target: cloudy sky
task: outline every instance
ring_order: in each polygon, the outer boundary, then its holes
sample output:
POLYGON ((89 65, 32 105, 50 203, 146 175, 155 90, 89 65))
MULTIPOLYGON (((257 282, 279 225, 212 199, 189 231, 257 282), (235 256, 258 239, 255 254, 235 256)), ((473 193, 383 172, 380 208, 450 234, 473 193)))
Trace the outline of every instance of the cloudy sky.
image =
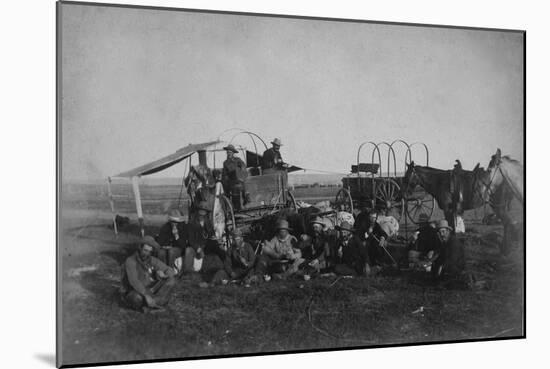
MULTIPOLYGON (((245 16, 88 6, 63 4, 61 19, 61 120, 62 170, 64 179, 98 179, 124 171, 171 153, 185 145, 214 139, 223 131, 232 127, 246 128, 269 140, 279 136, 283 142, 282 154, 286 161, 308 168, 345 173, 356 159, 357 148, 362 141, 392 141, 396 139, 426 143, 430 150, 430 165, 441 168, 451 168, 455 159, 461 159, 465 168, 471 168, 478 162, 485 166, 497 147, 523 162, 523 36, 519 33, 245 16)), ((415 161, 423 163, 426 159, 420 149, 414 152, 415 161)), ((371 161, 368 147, 362 156, 362 161, 371 161)), ((182 171, 174 168, 163 175, 174 176, 182 171)), ((398 161, 402 163, 404 152, 397 152, 398 161)))

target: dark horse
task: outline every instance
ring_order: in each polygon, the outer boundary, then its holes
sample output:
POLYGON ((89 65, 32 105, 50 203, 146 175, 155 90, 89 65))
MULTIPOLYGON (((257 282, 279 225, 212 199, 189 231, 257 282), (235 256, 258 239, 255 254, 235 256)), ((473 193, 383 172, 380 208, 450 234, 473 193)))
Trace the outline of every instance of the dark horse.
POLYGON ((192 203, 191 210, 192 214, 197 207, 201 203, 209 209, 213 208, 215 198, 216 178, 216 173, 206 166, 202 165, 191 166, 188 176, 183 180, 192 203))
POLYGON ((462 215, 465 210, 470 210, 482 206, 484 202, 479 191, 476 190, 476 179, 484 170, 477 164, 473 171, 463 170, 459 166, 452 170, 443 170, 426 166, 418 166, 411 162, 407 167, 403 182, 405 188, 413 189, 418 185, 422 187, 435 198, 439 207, 445 213, 445 218, 453 228, 456 226, 456 219, 457 215, 462 215))

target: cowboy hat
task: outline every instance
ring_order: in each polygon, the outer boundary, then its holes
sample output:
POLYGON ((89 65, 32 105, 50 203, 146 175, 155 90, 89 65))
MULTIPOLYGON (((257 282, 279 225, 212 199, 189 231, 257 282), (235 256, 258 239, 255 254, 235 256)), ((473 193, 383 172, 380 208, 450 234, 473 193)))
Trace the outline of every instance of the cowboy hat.
POLYGON ((281 219, 276 222, 276 230, 284 229, 289 230, 290 230, 288 221, 284 220, 285 219, 281 219))
POLYGON ((440 220, 437 224, 437 228, 438 230, 443 228, 447 228, 447 229, 451 230, 453 229, 449 226, 448 221, 443 219, 444 220, 440 220))
POLYGON ((341 225, 335 227, 336 229, 350 232, 354 232, 355 230, 352 225, 348 222, 347 221, 343 221, 341 224, 341 225))
POLYGON ((271 143, 271 144, 279 146, 282 146, 282 143, 280 139, 279 138, 275 138, 271 143))
POLYGON ((234 229, 231 233, 234 238, 239 237, 243 237, 243 233, 240 229, 236 228, 238 229, 234 229))
POLYGON ((323 226, 325 225, 321 217, 317 216, 312 220, 311 219, 310 224, 319 224, 323 226))
POLYGON ((235 145, 230 144, 225 147, 222 148, 227 151, 232 151, 234 153, 238 153, 238 150, 233 146, 235 145))
POLYGON ((146 235, 148 236, 144 236, 141 243, 143 245, 148 245, 156 249, 157 249, 161 247, 152 236, 146 235))
POLYGON ((173 222, 180 223, 185 221, 185 219, 181 212, 177 209, 173 209, 169 212, 168 216, 168 220, 171 222, 173 222))

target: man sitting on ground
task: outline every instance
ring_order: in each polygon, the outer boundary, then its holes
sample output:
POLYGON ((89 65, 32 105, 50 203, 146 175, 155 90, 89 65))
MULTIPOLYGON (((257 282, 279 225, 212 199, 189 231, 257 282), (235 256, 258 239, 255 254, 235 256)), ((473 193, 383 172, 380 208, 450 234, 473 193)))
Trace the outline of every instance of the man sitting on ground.
POLYGON ((159 310, 168 303, 172 289, 175 285, 175 272, 169 267, 157 258, 151 256, 154 248, 158 248, 161 246, 150 236, 145 236, 137 252, 127 258, 123 265, 122 274, 122 287, 121 291, 124 299, 127 304, 134 309, 146 312, 152 309, 159 310))
POLYGON ((465 260, 464 247, 461 241, 456 238, 452 233, 452 229, 446 220, 442 220, 438 222, 437 229, 440 242, 439 249, 439 254, 433 263, 432 270, 435 279, 458 279, 464 270, 465 264, 465 260))
POLYGON ((208 218, 209 211, 207 208, 205 203, 200 203, 195 214, 194 215, 188 226, 188 244, 185 250, 184 265, 184 271, 189 277, 194 275, 201 269, 196 265, 196 260, 202 260, 208 241, 212 239, 214 235, 214 230, 212 224, 208 218))
POLYGON ((244 241, 242 230, 236 229, 232 233, 232 237, 233 241, 231 245, 230 252, 231 278, 241 280, 244 280, 246 284, 255 266, 256 259, 256 255, 253 248, 249 243, 244 241))
POLYGON ((301 236, 300 247, 305 262, 302 264, 304 275, 311 276, 320 273, 321 269, 325 269, 327 265, 325 261, 328 254, 329 256, 329 244, 324 233, 324 224, 321 218, 317 216, 310 222, 311 228, 311 233, 301 236))
POLYGON ((334 272, 339 275, 350 276, 358 276, 366 274, 369 274, 370 270, 368 263, 368 255, 365 247, 357 236, 353 235, 354 229, 350 223, 344 221, 337 229, 339 230, 339 235, 333 260, 334 264, 334 272))
POLYGON ((430 221, 429 217, 425 214, 420 214, 418 225, 418 229, 413 233, 411 241, 409 245, 410 250, 418 251, 421 259, 428 261, 431 261, 435 253, 439 253, 439 240, 435 223, 430 221))
POLYGON ((382 264, 386 253, 384 249, 388 235, 377 222, 378 214, 376 210, 373 209, 368 212, 368 217, 358 217, 355 224, 355 228, 357 229, 359 236, 364 242, 366 245, 371 267, 372 266, 378 266, 382 264))
POLYGON ((182 256, 187 245, 187 241, 188 237, 187 232, 187 228, 185 223, 185 219, 182 214, 177 208, 170 211, 168 218, 168 222, 163 225, 160 229, 156 240, 160 245, 160 249, 157 250, 157 257, 166 264, 171 267, 175 267, 178 273, 182 270, 181 265, 175 265, 176 259, 182 256))
POLYGON ((273 274, 276 278, 283 279, 287 278, 296 273, 300 265, 304 260, 299 249, 297 247, 297 239, 289 233, 289 223, 285 220, 278 220, 276 224, 276 235, 270 240, 263 245, 262 252, 258 261, 256 269, 256 273, 263 275, 273 274))

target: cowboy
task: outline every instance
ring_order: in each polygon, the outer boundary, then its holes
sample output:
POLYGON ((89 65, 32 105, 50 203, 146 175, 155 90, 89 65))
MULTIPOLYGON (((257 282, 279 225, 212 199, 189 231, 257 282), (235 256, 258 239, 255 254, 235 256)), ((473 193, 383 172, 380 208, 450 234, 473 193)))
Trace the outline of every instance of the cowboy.
POLYGON ((418 219, 418 227, 412 236, 412 239, 409 245, 410 249, 414 250, 426 255, 430 259, 432 257, 428 255, 431 251, 431 254, 438 250, 439 245, 439 241, 438 234, 436 227, 436 223, 430 222, 428 214, 421 213, 418 219))
POLYGON ((189 223, 188 228, 188 242, 185 251, 183 272, 192 275, 200 270, 201 261, 204 255, 207 246, 214 235, 214 230, 211 222, 208 218, 209 211, 207 207, 206 203, 198 203, 197 210, 193 218, 189 223))
POLYGON ((359 238, 353 234, 355 230, 351 224, 345 221, 340 226, 336 227, 339 232, 339 236, 337 240, 336 249, 333 258, 334 270, 335 274, 353 276, 368 274, 370 270, 368 262, 368 254, 366 249, 359 238))
POLYGON ((160 229, 156 239, 160 246, 160 247, 157 251, 157 257, 166 264, 171 267, 175 267, 178 272, 180 271, 175 264, 176 259, 181 257, 187 245, 188 237, 187 232, 187 228, 185 223, 185 219, 181 212, 177 209, 172 209, 168 215, 168 221, 160 229))
POLYGON ((249 272, 254 268, 256 259, 255 251, 249 243, 244 241, 243 234, 240 229, 235 229, 232 233, 232 237, 233 241, 230 253, 231 257, 231 265, 233 273, 232 277, 236 279, 241 279, 248 275, 249 272))
POLYGON ((322 269, 326 268, 326 256, 329 255, 329 244, 326 236, 324 232, 324 227, 325 225, 321 217, 317 216, 310 222, 311 229, 310 233, 301 236, 300 247, 301 252, 305 261, 302 265, 305 275, 310 276, 314 274, 318 274, 322 269))
POLYGON ((277 278, 284 279, 296 273, 299 267, 304 261, 300 251, 297 247, 297 239, 289 233, 290 230, 288 221, 282 219, 277 221, 276 226, 276 234, 271 240, 266 242, 262 248, 262 253, 257 263, 256 272, 265 275, 272 274, 277 278))
POLYGON ((232 200, 233 205, 237 210, 242 208, 243 202, 246 203, 247 201, 245 182, 248 175, 246 168, 246 164, 238 157, 234 155, 239 152, 231 143, 229 145, 223 148, 227 154, 227 159, 223 162, 222 179, 222 183, 226 193, 228 193, 232 200))
POLYGON ((364 212, 358 216, 355 225, 359 237, 367 247, 367 249, 371 266, 381 264, 385 254, 384 249, 386 245, 386 241, 389 237, 387 232, 383 229, 377 221, 378 217, 378 212, 374 209, 369 210, 371 211, 366 212, 367 216, 362 215, 364 212))
POLYGON ((280 151, 280 147, 282 146, 282 142, 279 138, 275 138, 271 143, 273 147, 263 152, 262 170, 271 170, 275 169, 280 170, 284 169, 288 167, 288 165, 284 163, 280 151))
POLYGON ((168 303, 172 289, 175 285, 175 272, 160 260, 152 256, 153 249, 160 248, 160 245, 150 236, 145 236, 143 239, 138 251, 126 259, 123 265, 122 272, 122 286, 121 290, 123 299, 130 307, 147 312, 152 309, 157 310, 162 310, 162 306, 168 303))
POLYGON ((437 229, 439 241, 439 254, 437 255, 432 267, 432 273, 436 279, 447 278, 455 278, 460 276, 464 269, 465 265, 464 247, 461 241, 456 238, 454 234, 452 234, 452 229, 446 220, 440 220, 437 225, 437 229))

